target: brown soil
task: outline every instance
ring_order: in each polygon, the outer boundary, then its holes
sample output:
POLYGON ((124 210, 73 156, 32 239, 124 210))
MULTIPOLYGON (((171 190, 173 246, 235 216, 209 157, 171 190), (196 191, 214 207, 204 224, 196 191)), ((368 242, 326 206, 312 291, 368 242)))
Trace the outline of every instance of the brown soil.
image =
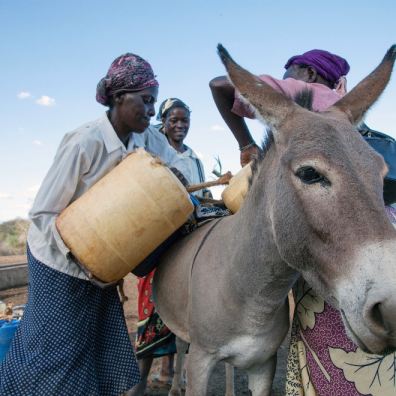
POLYGON ((3 265, 15 264, 26 263, 27 261, 26 255, 13 255, 9 256, 0 256, 0 266, 3 265))

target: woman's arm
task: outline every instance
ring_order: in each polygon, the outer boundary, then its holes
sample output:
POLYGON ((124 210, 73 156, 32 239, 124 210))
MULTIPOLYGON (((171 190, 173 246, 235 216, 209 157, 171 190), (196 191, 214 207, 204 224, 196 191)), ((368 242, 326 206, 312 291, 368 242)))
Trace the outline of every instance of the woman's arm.
POLYGON ((57 230, 55 223, 57 217, 64 208, 68 206, 74 197, 82 174, 89 168, 87 157, 78 144, 61 144, 56 155, 53 163, 42 183, 36 197, 32 208, 29 214, 33 224, 40 232, 43 235, 49 246, 60 251, 66 258, 70 251, 64 243, 57 230))
POLYGON ((222 117, 238 142, 241 153, 240 157, 241 165, 243 166, 249 162, 254 156, 258 154, 259 150, 252 137, 243 117, 232 112, 235 98, 235 89, 225 76, 217 77, 211 80, 209 84, 215 103, 222 117))

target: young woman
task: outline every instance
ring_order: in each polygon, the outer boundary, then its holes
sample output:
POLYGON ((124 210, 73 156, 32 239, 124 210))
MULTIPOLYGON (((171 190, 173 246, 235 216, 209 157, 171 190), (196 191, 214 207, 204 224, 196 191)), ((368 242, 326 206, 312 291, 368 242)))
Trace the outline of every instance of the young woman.
MULTIPOLYGON (((176 98, 169 98, 161 103, 156 119, 162 122, 156 126, 167 138, 170 145, 177 151, 179 159, 181 160, 182 172, 190 184, 197 184, 205 181, 205 175, 203 165, 201 161, 193 150, 188 146, 184 142, 190 127, 190 118, 191 110, 184 102, 176 98)), ((201 190, 193 193, 199 197, 206 196, 210 194, 209 190, 201 190)))
POLYGON ((86 395, 117 396, 140 381, 139 371, 127 331, 122 307, 115 286, 102 289, 92 284, 86 277, 57 232, 55 221, 60 212, 112 169, 130 152, 140 146, 159 156, 168 164, 175 165, 179 160, 174 150, 170 148, 164 136, 149 126, 150 119, 155 113, 154 106, 158 92, 158 84, 150 64, 136 54, 127 53, 114 60, 104 78, 97 85, 96 100, 109 109, 101 118, 88 123, 65 135, 59 147, 53 163, 41 186, 30 213, 32 223, 28 235, 29 294, 24 316, 7 355, 0 367, 0 392, 1 396, 22 395, 86 395))

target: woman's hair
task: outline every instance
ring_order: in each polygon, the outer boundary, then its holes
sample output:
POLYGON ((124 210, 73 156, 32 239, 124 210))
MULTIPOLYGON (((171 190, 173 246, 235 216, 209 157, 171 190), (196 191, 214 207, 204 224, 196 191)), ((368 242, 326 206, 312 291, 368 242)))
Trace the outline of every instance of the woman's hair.
POLYGON ((167 115, 169 111, 175 108, 182 108, 186 110, 189 115, 191 112, 190 108, 182 101, 180 99, 176 98, 168 98, 161 103, 156 119, 161 122, 163 118, 167 115))

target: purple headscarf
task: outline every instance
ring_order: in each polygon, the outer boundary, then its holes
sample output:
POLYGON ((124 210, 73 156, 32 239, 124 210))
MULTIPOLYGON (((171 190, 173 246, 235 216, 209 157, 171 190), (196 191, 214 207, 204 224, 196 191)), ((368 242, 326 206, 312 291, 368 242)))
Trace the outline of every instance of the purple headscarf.
POLYGON ((131 53, 127 53, 116 58, 112 63, 105 77, 100 80, 97 86, 96 99, 99 103, 109 107, 111 97, 118 92, 130 92, 142 90, 151 87, 155 87, 159 85, 156 79, 150 64, 139 56, 131 53))
POLYGON ((285 65, 285 69, 289 68, 292 64, 311 66, 316 70, 318 74, 328 81, 335 84, 340 78, 348 73, 350 69, 348 62, 344 58, 323 50, 316 49, 306 52, 301 55, 297 55, 290 58, 285 65))

